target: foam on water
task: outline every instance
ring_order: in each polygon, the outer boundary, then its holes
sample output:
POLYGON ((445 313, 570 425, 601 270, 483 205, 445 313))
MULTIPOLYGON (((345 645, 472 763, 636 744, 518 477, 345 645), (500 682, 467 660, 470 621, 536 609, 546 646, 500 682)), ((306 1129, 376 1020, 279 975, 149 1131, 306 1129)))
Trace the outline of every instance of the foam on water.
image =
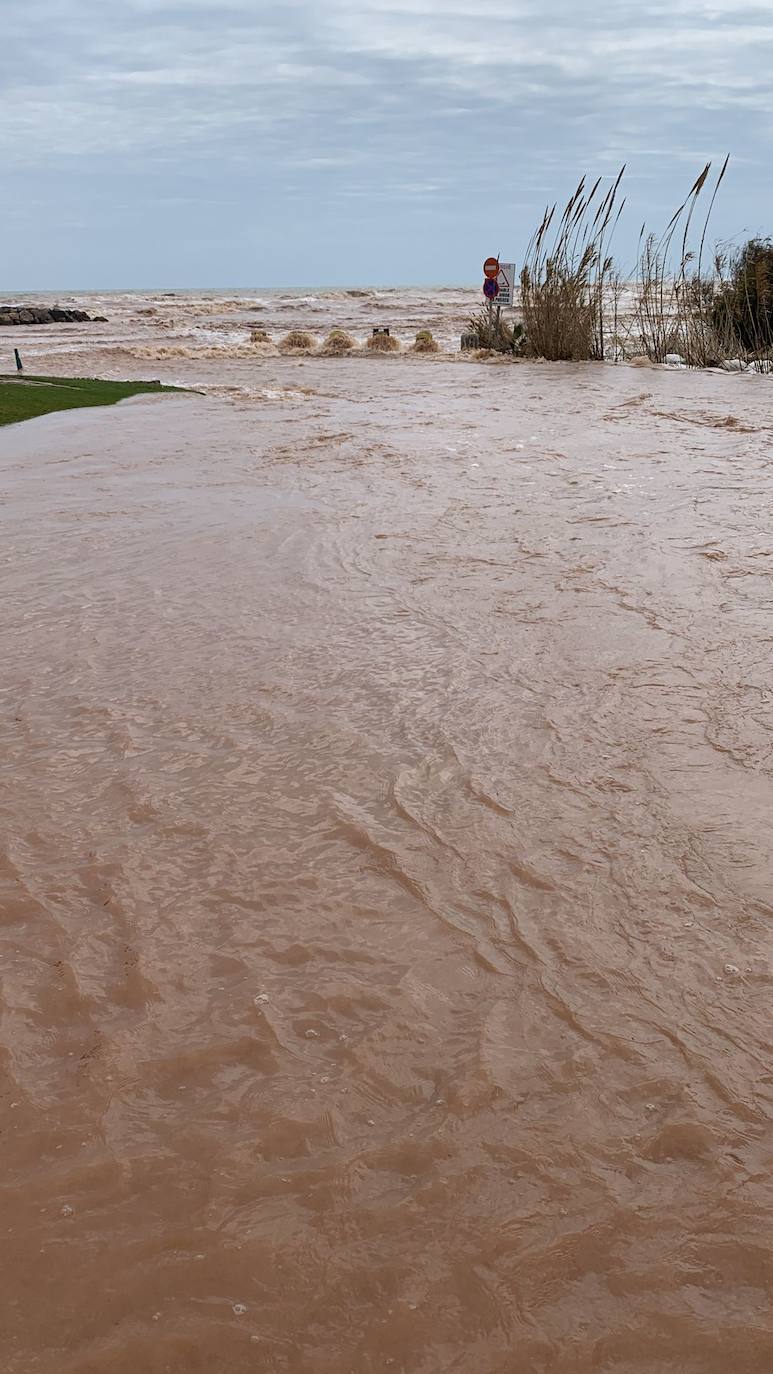
POLYGON ((91 354, 98 358, 122 349, 129 357, 160 361, 174 357, 226 357, 244 357, 257 317, 276 345, 291 327, 310 332, 320 341, 334 328, 344 329, 363 345, 374 326, 388 327, 404 346, 411 346, 418 331, 429 327, 445 351, 458 351, 460 335, 480 301, 475 288, 398 288, 354 287, 331 290, 276 290, 79 293, 70 296, 36 295, 35 303, 59 303, 107 317, 108 324, 26 327, 16 342, 29 357, 91 354))

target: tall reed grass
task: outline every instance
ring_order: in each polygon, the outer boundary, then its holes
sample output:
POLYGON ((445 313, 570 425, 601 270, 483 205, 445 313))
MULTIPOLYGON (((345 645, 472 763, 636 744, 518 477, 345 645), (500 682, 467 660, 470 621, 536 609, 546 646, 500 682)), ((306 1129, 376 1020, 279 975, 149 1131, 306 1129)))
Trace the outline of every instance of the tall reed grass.
POLYGON ((639 354, 658 364, 675 355, 687 365, 705 367, 727 362, 773 372, 773 242, 756 238, 739 250, 721 246, 709 249, 709 230, 716 199, 728 173, 727 157, 713 178, 711 161, 706 163, 663 231, 656 233, 642 225, 633 275, 623 273, 612 255, 612 240, 626 202, 622 194, 624 166, 604 192, 599 178, 588 191, 585 176, 559 215, 557 205, 547 208, 527 247, 520 279, 522 334, 515 347, 512 327, 481 312, 469 322, 486 348, 555 360, 627 359, 639 354))
POLYGON ((603 196, 600 177, 588 192, 584 176, 556 222, 557 205, 547 208, 541 222, 529 242, 520 279, 523 322, 530 351, 549 360, 586 360, 604 357, 606 321, 605 300, 616 269, 608 247, 626 201, 618 198, 625 167, 603 196))
POLYGON ((713 186, 697 244, 693 246, 691 232, 701 196, 709 183, 711 163, 706 164, 660 237, 642 227, 637 258, 635 320, 640 350, 654 362, 662 362, 670 355, 678 355, 688 363, 704 367, 716 360, 721 348, 713 324, 711 307, 715 281, 704 270, 705 246, 709 223, 717 194, 726 174, 730 159, 726 158, 713 186))

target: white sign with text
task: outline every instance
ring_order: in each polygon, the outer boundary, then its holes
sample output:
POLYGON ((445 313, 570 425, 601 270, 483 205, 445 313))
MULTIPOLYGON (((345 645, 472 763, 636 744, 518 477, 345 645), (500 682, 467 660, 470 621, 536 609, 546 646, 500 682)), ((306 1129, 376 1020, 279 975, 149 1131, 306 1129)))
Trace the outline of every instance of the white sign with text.
POLYGON ((496 301, 496 306, 510 307, 514 306, 517 283, 516 272, 516 263, 500 263, 500 268, 497 280, 499 291, 496 301))

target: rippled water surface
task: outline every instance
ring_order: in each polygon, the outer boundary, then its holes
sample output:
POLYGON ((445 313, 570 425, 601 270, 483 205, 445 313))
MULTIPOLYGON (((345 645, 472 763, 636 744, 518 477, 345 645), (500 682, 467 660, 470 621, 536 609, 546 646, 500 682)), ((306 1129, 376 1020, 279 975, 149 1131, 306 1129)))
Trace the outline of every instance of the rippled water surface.
MULTIPOLYGON (((267 359, 209 376, 207 395, 141 399, 113 410, 73 412, 0 431, 2 1017, 0 1025, 4 1374, 471 1374, 762 1374, 773 1369, 771 1138, 773 411, 768 380, 595 367, 267 359)), ((207 381, 192 365, 167 380, 207 381)))

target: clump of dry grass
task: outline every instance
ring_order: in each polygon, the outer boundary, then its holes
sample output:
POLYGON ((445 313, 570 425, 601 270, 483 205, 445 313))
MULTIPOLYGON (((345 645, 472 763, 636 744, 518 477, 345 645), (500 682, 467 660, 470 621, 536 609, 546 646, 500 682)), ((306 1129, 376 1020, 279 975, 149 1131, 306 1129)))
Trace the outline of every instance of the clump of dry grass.
POLYGON ((250 336, 250 343, 270 343, 272 338, 264 328, 256 328, 251 331, 250 336))
POLYGON ((279 346, 281 351, 287 353, 309 352, 313 350, 314 346, 314 340, 310 334, 301 330, 293 329, 284 337, 279 346))
POLYGON ((529 352, 553 361, 603 358, 605 350, 605 298, 610 280, 614 274, 614 263, 608 252, 609 243, 625 202, 617 200, 623 173, 624 167, 604 196, 600 194, 600 177, 588 193, 583 177, 555 226, 556 205, 546 210, 541 223, 529 243, 521 276, 521 300, 524 326, 529 352))
POLYGON ((415 341, 412 347, 412 351, 416 353, 435 353, 439 351, 439 345, 433 336, 430 330, 425 329, 418 332, 415 337, 415 341))
POLYGON ((393 336, 386 334, 375 334, 368 338, 366 345, 369 351, 374 352, 386 353, 399 351, 400 346, 399 341, 393 336))
POLYGON ((319 351, 322 356, 335 357, 345 356, 356 346, 356 342, 350 335, 340 328, 334 328, 327 336, 319 351))

